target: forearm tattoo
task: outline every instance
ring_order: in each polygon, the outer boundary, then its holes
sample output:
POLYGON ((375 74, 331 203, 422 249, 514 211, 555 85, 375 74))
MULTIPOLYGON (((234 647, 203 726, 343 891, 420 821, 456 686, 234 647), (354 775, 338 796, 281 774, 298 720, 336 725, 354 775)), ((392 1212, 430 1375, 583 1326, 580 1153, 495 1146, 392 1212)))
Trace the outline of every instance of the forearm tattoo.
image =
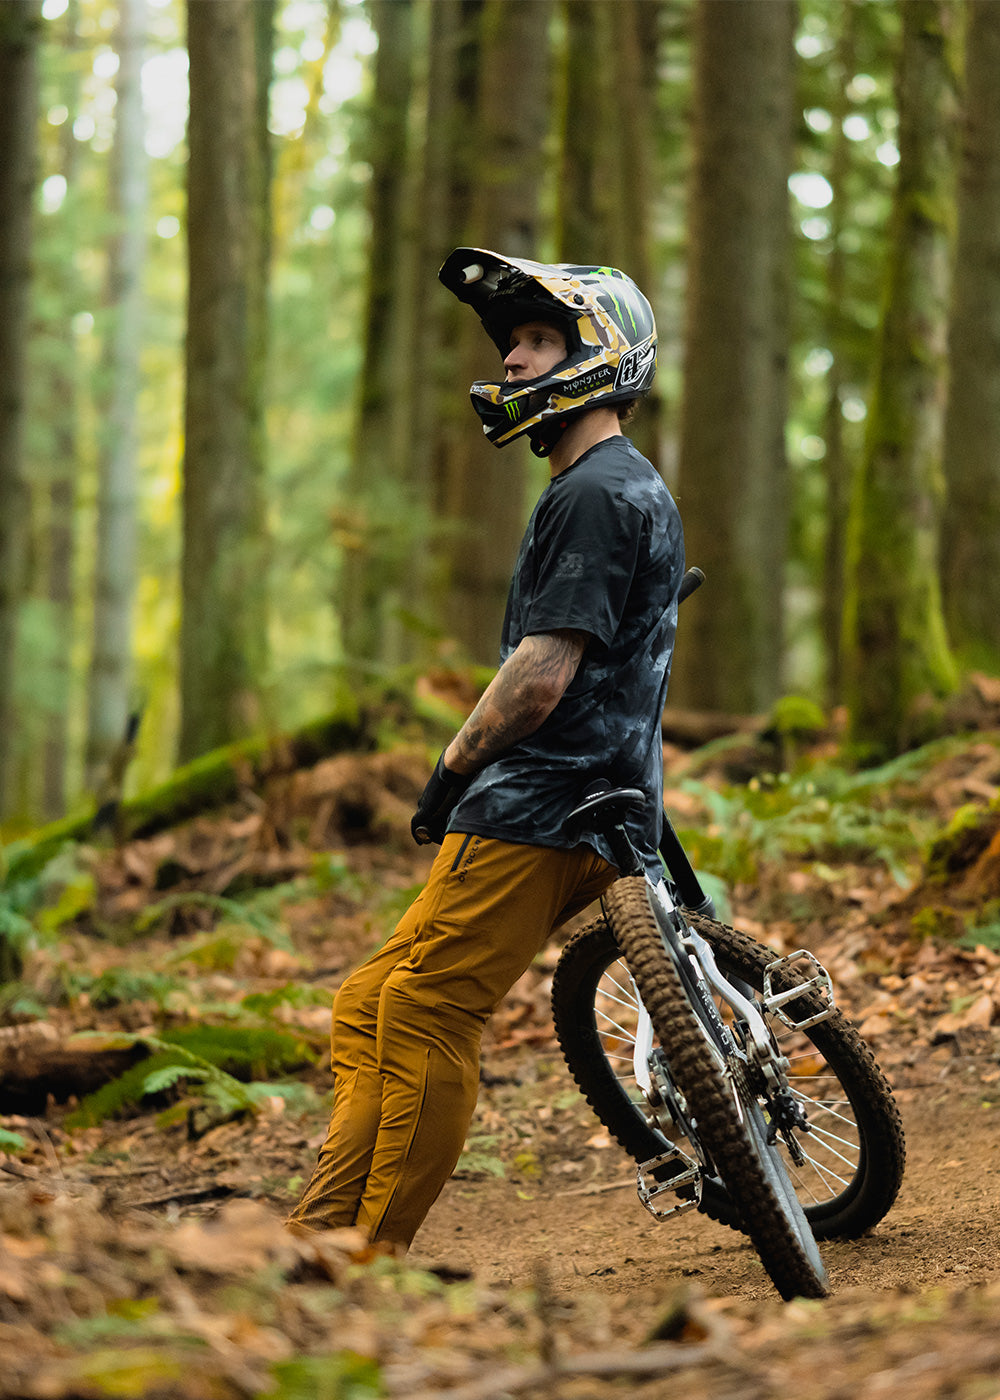
POLYGON ((472 772, 488 764, 520 740, 535 732, 554 709, 577 671, 588 637, 587 633, 565 630, 526 637, 502 666, 446 753, 446 762, 460 771, 472 772))

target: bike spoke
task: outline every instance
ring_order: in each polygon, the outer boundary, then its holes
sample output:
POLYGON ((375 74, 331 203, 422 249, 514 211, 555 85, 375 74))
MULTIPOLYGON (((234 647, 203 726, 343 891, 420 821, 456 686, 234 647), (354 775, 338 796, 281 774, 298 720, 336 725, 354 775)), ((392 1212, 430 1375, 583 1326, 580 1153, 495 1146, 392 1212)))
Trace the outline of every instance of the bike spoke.
POLYGON ((845 1125, 850 1129, 856 1129, 856 1120, 851 1112, 847 1114, 838 1112, 833 1105, 843 1103, 849 1108, 849 1102, 845 1100, 828 1101, 811 1099, 801 1095, 794 1096, 805 1106, 823 1114, 827 1117, 845 1125))
POLYGON ((853 1177, 853 1164, 842 1158, 848 1167, 852 1168, 850 1177, 837 1171, 834 1165, 821 1160, 806 1152, 806 1159, 818 1175, 822 1178, 825 1183, 833 1182, 837 1183, 838 1188, 844 1188, 848 1186, 853 1177))
POLYGON ((608 1013, 602 1011, 600 1014, 607 1025, 599 1030, 599 1034, 604 1035, 610 1035, 617 1032, 620 1037, 634 1043, 635 1037, 635 1033, 634 1029, 626 1028, 617 1021, 608 1013))
MULTIPOLYGON (((848 1186, 852 1178, 841 1176, 806 1154, 806 1159, 826 1191, 826 1199, 830 1199, 848 1186)), ((824 1198, 816 1194, 815 1190, 804 1182, 802 1175, 802 1168, 786 1162, 786 1167, 793 1179, 797 1189, 808 1194, 814 1204, 820 1204, 824 1198)))
POLYGON ((814 1135, 822 1140, 822 1146, 824 1150, 849 1166, 856 1167, 857 1158, 860 1153, 860 1149, 857 1143, 839 1137, 819 1127, 814 1126, 810 1135, 814 1135), (834 1142, 856 1154, 853 1160, 844 1155, 833 1146, 834 1142))

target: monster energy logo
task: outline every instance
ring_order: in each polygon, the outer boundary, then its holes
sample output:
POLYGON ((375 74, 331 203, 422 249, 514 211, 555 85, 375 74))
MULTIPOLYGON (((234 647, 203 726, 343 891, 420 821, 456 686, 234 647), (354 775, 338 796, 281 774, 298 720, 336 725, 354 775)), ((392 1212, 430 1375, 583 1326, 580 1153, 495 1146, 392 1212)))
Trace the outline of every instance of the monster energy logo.
POLYGON ((505 410, 508 417, 512 422, 516 422, 520 416, 520 402, 511 400, 505 404, 505 410))

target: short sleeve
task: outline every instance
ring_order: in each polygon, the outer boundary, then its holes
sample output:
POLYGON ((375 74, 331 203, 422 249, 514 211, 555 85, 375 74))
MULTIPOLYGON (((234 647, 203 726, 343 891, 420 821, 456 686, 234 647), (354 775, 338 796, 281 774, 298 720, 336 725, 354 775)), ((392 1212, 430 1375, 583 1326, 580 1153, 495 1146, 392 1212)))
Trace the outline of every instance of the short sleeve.
POLYGON ((537 518, 535 534, 535 579, 531 602, 521 623, 525 634, 570 629, 588 632, 606 646, 611 644, 624 613, 639 554, 644 524, 643 517, 615 486, 592 473, 581 473, 575 480, 572 470, 546 503, 546 510, 537 518))

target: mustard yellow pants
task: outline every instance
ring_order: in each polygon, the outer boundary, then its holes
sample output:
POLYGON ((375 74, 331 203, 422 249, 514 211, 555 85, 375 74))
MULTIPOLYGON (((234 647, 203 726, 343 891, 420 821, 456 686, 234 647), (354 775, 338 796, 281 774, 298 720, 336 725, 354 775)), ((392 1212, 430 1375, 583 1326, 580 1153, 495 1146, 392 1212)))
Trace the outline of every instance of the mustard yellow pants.
POLYGON ((335 1077, 334 1106, 328 1135, 311 1178, 288 1224, 315 1230, 358 1224, 372 1240, 407 1247, 458 1162, 477 1099, 482 1028, 501 999, 531 963, 554 929, 599 897, 615 877, 615 869, 589 849, 555 850, 454 833, 446 836, 427 883, 386 944, 345 980, 334 1000, 331 1062, 335 1077))

